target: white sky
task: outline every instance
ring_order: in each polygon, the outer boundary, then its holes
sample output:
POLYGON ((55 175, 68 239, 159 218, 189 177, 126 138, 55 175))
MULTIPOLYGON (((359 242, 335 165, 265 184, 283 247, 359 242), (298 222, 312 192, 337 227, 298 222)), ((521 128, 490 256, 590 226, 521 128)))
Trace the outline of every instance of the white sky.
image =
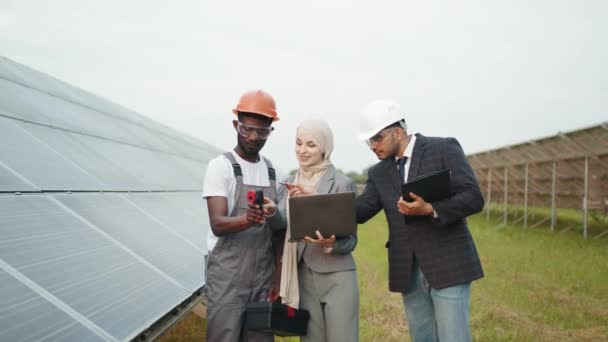
POLYGON ((608 1, 513 0, 507 1, 379 1, 166 1, 0 0, 0 54, 69 82, 224 149, 232 148, 236 141, 231 111, 243 91, 260 87, 275 95, 281 119, 263 152, 285 171, 297 167, 293 150, 296 125, 306 118, 325 118, 335 134, 334 164, 346 171, 359 171, 377 160, 356 137, 360 107, 376 98, 394 98, 404 107, 410 130, 432 136, 455 136, 468 154, 605 122, 608 117, 608 1))

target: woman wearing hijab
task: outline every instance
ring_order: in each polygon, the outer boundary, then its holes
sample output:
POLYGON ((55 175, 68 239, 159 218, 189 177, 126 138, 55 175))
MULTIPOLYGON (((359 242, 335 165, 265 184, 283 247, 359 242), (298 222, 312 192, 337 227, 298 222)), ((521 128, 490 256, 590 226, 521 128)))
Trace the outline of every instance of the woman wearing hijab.
MULTIPOLYGON (((356 235, 341 237, 324 237, 318 230, 316 238, 307 237, 305 241, 294 243, 288 242, 290 236, 288 223, 282 259, 280 293, 283 303, 295 308, 301 308, 310 311, 310 319, 306 336, 300 337, 303 342, 314 341, 349 342, 358 341, 359 325, 359 296, 355 263, 351 254, 357 243, 356 235)), ((333 134, 327 123, 321 120, 308 120, 301 123, 297 129, 295 149, 299 167, 295 175, 286 179, 287 185, 281 188, 278 195, 279 206, 288 211, 289 184, 299 184, 311 189, 320 194, 356 191, 354 181, 337 171, 329 159, 333 149, 333 134)))

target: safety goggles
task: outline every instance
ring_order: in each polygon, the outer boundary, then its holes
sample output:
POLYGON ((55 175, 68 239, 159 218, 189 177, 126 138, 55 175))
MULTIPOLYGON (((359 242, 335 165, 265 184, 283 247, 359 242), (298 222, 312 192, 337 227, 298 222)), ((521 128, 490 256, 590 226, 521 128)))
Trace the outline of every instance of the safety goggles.
POLYGON ((384 140, 386 136, 390 134, 390 133, 393 129, 393 127, 389 128, 387 128, 379 132, 375 135, 365 141, 370 148, 374 145, 381 144, 384 140))
POLYGON ((244 137, 251 137, 255 133, 259 139, 267 139, 268 137, 274 129, 274 127, 264 127, 252 126, 248 125, 238 122, 237 127, 237 132, 244 137))

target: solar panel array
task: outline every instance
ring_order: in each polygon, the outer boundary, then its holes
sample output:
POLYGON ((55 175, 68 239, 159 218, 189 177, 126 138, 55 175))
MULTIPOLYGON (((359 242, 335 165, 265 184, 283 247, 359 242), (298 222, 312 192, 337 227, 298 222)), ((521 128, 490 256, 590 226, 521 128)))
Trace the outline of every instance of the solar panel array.
POLYGON ((113 103, 8 59, 0 57, 0 285, 0 341, 126 341, 134 338, 195 293, 204 285, 203 257, 206 253, 204 239, 209 228, 207 215, 200 193, 207 162, 221 152, 210 145, 182 134, 113 103))
MULTIPOLYGON (((602 232, 597 237, 608 235, 605 223, 601 224, 601 218, 608 213, 608 122, 597 125, 513 145, 469 155, 468 158, 475 171, 486 200, 486 214, 489 220, 492 207, 503 206, 502 222, 522 222, 524 226, 550 225, 551 230, 557 228, 557 209, 575 209, 583 212, 581 220, 583 235, 587 236, 588 215, 593 214, 599 218, 598 223, 602 232), (539 215, 528 216, 528 208, 551 208, 551 216, 539 215), (519 208, 523 208, 524 212, 520 213, 519 208)), ((569 230, 574 227, 567 227, 563 230, 569 230)))

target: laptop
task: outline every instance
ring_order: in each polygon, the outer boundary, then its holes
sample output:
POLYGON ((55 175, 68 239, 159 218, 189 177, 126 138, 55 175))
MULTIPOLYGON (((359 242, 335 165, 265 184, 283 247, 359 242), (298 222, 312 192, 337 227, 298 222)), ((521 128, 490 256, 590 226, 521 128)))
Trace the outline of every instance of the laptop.
POLYGON ((325 237, 329 237, 334 234, 337 237, 355 234, 357 226, 356 221, 355 201, 356 195, 354 192, 339 193, 321 194, 306 196, 289 198, 289 219, 291 231, 290 243, 301 240, 306 236, 316 239, 316 229, 325 237))

